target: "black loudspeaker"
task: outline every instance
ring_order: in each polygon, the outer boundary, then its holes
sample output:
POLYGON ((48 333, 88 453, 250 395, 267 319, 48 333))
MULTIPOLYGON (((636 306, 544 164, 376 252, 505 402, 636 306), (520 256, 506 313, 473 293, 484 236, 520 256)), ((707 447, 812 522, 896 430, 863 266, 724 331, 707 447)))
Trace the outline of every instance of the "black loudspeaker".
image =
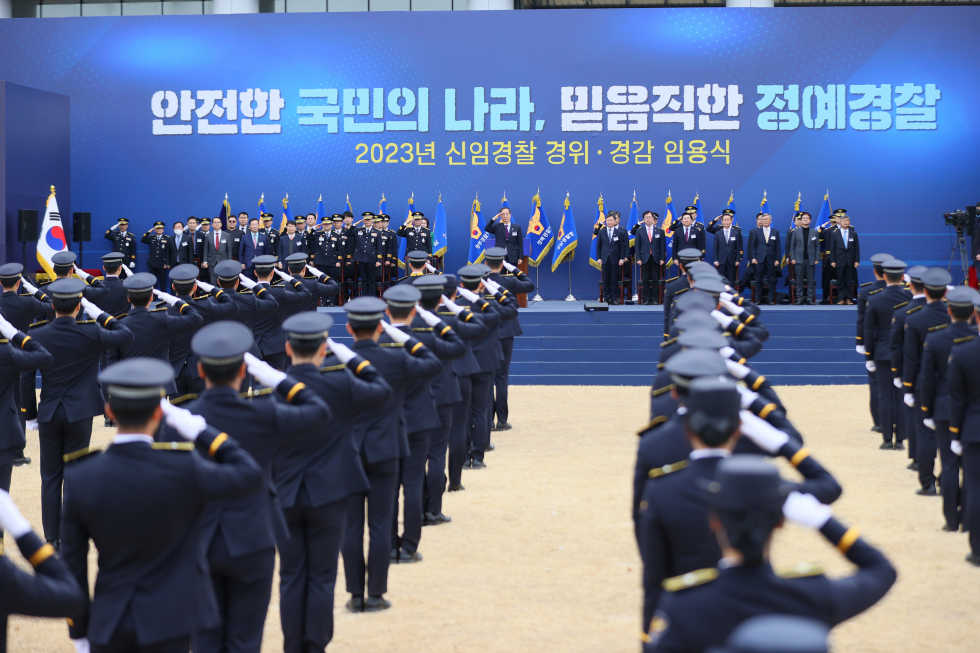
POLYGON ((608 303, 604 302, 584 302, 584 311, 608 311, 609 307, 608 303))
POLYGON ((38 210, 18 210, 18 229, 17 236, 18 242, 24 243, 29 242, 36 242, 39 236, 38 221, 38 210))
POLYGON ((91 242, 91 213, 84 212, 76 212, 72 214, 73 218, 72 229, 72 242, 91 242))

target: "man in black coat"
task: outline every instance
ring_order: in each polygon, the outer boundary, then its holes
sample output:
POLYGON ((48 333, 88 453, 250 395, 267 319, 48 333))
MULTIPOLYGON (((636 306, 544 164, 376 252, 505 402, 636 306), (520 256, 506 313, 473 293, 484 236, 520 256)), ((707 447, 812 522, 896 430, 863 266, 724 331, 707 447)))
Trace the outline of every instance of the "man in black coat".
POLYGON ((680 217, 679 224, 675 223, 672 227, 674 234, 674 241, 673 250, 678 251, 689 248, 697 249, 703 258, 706 251, 706 237, 705 232, 700 223, 696 222, 694 207, 687 207, 685 211, 680 217))
POLYGON ((262 354, 262 358, 276 369, 284 370, 286 360, 285 347, 285 335, 282 329, 282 323, 290 307, 307 304, 313 296, 300 280, 291 277, 275 267, 277 263, 276 257, 269 255, 257 257, 253 260, 257 282, 257 288, 267 288, 277 303, 280 310, 273 313, 256 316, 252 329, 255 342, 262 354), (277 275, 286 282, 281 286, 272 286, 271 281, 277 275))
POLYGON ((201 263, 206 261, 205 254, 205 238, 202 232, 198 228, 198 219, 192 215, 187 221, 187 227, 183 232, 180 245, 177 249, 177 253, 176 264, 192 264, 200 269, 201 263))
MULTIPOLYGON (((392 604, 385 599, 390 553, 391 524, 398 481, 399 458, 409 453, 403 409, 404 397, 409 387, 420 380, 433 377, 442 369, 442 363, 431 350, 414 337, 395 328, 381 320, 387 307, 384 301, 373 297, 363 297, 348 302, 344 307, 348 315, 348 330, 354 337, 353 351, 368 360, 381 374, 392 390, 392 397, 385 410, 360 413, 356 418, 354 449, 358 451, 370 485, 368 489, 350 494, 347 501, 345 534, 342 545, 347 591, 352 595, 346 606, 352 612, 375 611, 389 608, 392 604), (368 558, 365 566, 364 547, 365 499, 369 532, 368 558), (378 340, 382 332, 386 332, 393 341, 386 347, 379 346, 378 340)), ((415 288, 395 286, 407 290, 415 288)))
POLYGON ((161 653, 187 653, 192 632, 221 625, 215 598, 201 550, 201 520, 206 508, 262 489, 262 471, 229 434, 208 425, 205 419, 160 400, 165 388, 173 382, 170 365, 154 359, 134 359, 113 365, 99 377, 109 397, 106 410, 119 427, 112 444, 103 454, 80 452, 65 472, 64 558, 84 593, 85 612, 70 623, 69 631, 77 650, 108 651, 153 651, 161 653), (89 539, 98 550, 98 570, 93 600, 89 602, 89 539), (153 437, 165 415, 168 424, 185 442, 154 443, 153 437))
POLYGON ((771 227, 771 216, 767 214, 761 214, 760 226, 750 231, 747 249, 747 258, 756 266, 756 283, 761 295, 763 278, 768 281, 768 303, 775 304, 776 277, 781 258, 781 243, 778 230, 771 227))
POLYGON ((103 351, 128 346, 133 340, 133 333, 119 320, 104 312, 83 297, 85 283, 77 279, 64 279, 53 282, 48 288, 56 314, 54 320, 33 332, 33 337, 55 357, 52 364, 42 370, 42 383, 38 414, 42 484, 42 520, 46 539, 60 548, 62 504, 63 457, 89 447, 93 417, 103 414, 105 400, 97 381, 99 360, 103 351), (81 308, 91 319, 87 321, 75 321, 81 308))
POLYGON ((643 222, 633 226, 632 233, 635 238, 635 244, 636 262, 639 266, 642 286, 641 296, 642 304, 651 305, 660 303, 659 294, 659 287, 661 266, 666 262, 666 240, 662 231, 657 225, 659 215, 651 211, 644 211, 643 216, 643 222))
POLYGON ((147 259, 147 268, 157 279, 157 290, 167 291, 167 280, 168 270, 174 266, 176 262, 173 257, 175 250, 170 236, 164 233, 166 224, 162 221, 155 221, 152 230, 148 230, 141 238, 141 242, 149 246, 149 251, 147 259))
POLYGON ((524 257, 523 244, 524 236, 522 228, 512 222, 510 207, 502 207, 498 214, 492 217, 484 227, 485 232, 493 235, 496 241, 496 247, 505 249, 506 253, 505 259, 512 265, 518 266, 524 257))
POLYGON ((850 219, 844 209, 839 209, 834 212, 837 218, 837 228, 830 234, 830 263, 836 272, 839 303, 850 305, 854 303, 852 299, 857 280, 857 269, 860 263, 860 248, 858 236, 850 225, 850 219))
POLYGON ((600 230, 597 241, 596 258, 601 264, 603 299, 611 305, 620 303, 619 290, 619 279, 621 268, 629 256, 629 246, 628 237, 624 239, 615 224, 616 220, 616 212, 611 212, 606 216, 605 227, 600 230))
POLYGON ((331 404, 332 419, 320 425, 317 435, 298 440, 277 452, 273 468, 274 478, 290 537, 278 544, 280 560, 280 611, 284 653, 305 653, 323 650, 332 639, 334 594, 340 549, 344 532, 347 496, 368 490, 369 484, 360 457, 354 447, 353 428, 356 417, 364 412, 385 410, 393 391, 374 366, 347 347, 324 337, 333 321, 328 314, 310 312, 294 316, 284 322, 288 352, 291 358, 290 376, 331 404))

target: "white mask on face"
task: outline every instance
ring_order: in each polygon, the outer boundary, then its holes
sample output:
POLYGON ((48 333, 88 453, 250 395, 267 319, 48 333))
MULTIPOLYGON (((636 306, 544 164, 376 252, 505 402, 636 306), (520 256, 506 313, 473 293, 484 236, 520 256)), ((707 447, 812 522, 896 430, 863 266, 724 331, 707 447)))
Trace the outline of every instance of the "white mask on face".
POLYGON ((181 235, 182 233, 182 229, 175 229, 174 231, 175 235, 181 235))

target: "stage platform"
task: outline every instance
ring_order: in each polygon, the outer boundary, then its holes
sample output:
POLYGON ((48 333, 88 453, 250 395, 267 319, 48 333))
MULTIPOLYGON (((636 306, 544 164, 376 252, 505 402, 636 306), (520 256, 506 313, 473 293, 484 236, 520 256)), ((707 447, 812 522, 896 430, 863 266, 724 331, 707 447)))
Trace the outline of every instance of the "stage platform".
MULTIPOLYGON (((512 385, 649 385, 654 377, 663 335, 663 310, 661 306, 612 306, 609 311, 591 312, 584 311, 584 302, 546 301, 530 303, 519 315, 524 335, 516 338, 510 377, 512 385)), ((864 362, 854 349, 856 309, 852 306, 764 306, 760 318, 771 333, 762 351, 752 359, 752 365, 776 385, 831 384, 864 384, 867 377, 864 362)), ((349 342, 341 314, 330 334, 340 341, 349 342)), ((321 309, 333 313, 342 313, 342 308, 321 309)))

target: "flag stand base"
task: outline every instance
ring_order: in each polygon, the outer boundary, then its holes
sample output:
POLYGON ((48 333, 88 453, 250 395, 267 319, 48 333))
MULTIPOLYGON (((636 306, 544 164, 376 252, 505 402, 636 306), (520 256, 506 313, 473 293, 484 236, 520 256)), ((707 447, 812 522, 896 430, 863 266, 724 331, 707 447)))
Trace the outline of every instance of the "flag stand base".
POLYGON ((539 291, 539 266, 535 266, 536 272, 536 283, 535 281, 536 290, 535 294, 531 301, 536 302, 541 302, 545 300, 541 295, 539 291))
POLYGON ((566 301, 578 301, 576 297, 574 295, 570 294, 563 300, 566 301))
POLYGON ((577 301, 576 297, 572 294, 572 290, 571 285, 572 287, 571 266, 571 258, 568 262, 569 276, 569 292, 568 296, 563 300, 567 302, 570 301, 577 301))
POLYGON ((531 301, 538 302, 544 301, 544 298, 538 293, 536 293, 532 299, 531 301))

